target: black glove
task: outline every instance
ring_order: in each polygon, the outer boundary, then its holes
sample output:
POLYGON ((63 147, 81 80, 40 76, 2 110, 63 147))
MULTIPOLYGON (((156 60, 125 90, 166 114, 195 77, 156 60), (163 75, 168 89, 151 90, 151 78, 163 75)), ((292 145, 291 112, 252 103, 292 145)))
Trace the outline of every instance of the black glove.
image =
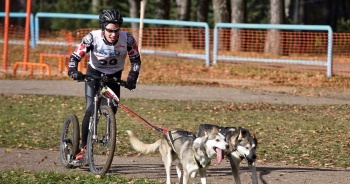
POLYGON ((132 90, 136 88, 136 84, 138 76, 138 73, 134 72, 130 72, 127 79, 125 87, 130 90, 132 90))
POLYGON ((77 80, 83 80, 84 79, 83 74, 79 71, 75 71, 77 70, 70 72, 70 75, 69 75, 72 79, 77 80))

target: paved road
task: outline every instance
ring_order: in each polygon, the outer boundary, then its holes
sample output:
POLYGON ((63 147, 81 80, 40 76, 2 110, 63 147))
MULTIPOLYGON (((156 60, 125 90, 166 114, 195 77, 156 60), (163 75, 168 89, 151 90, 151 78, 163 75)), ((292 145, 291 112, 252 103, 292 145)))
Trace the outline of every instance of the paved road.
MULTIPOLYGON (((143 85, 138 85, 136 90, 131 92, 126 89, 122 88, 122 98, 135 98, 158 99, 189 100, 227 101, 231 102, 254 103, 259 102, 289 104, 348 104, 350 97, 318 97, 296 96, 285 93, 269 92, 258 90, 238 89, 230 88, 208 87, 180 86, 165 86, 143 85)), ((84 83, 78 83, 74 81, 56 80, 0 80, 0 94, 32 94, 55 95, 83 96, 84 92, 84 83)))

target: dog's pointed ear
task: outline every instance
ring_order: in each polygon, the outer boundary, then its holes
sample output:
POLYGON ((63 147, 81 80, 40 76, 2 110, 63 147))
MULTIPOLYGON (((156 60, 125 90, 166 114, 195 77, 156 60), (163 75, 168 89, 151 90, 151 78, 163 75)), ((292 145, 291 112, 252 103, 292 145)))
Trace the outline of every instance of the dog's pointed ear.
MULTIPOLYGON (((204 132, 205 135, 201 137, 199 137, 200 139, 200 141, 198 140, 199 142, 198 141, 199 145, 203 145, 208 139, 210 134, 210 132, 206 130, 204 132)), ((198 139, 198 138, 197 137, 196 141, 198 139)))
POLYGON ((242 134, 244 134, 244 130, 243 129, 239 127, 239 135, 237 139, 239 141, 243 140, 244 135, 242 134))
POLYGON ((249 130, 249 134, 254 138, 255 138, 255 133, 251 130, 249 130))
POLYGON ((249 132, 253 140, 256 145, 256 148, 258 143, 258 142, 254 132, 251 130, 249 132))
POLYGON ((194 150, 198 149, 199 146, 201 141, 201 138, 196 138, 193 143, 193 148, 194 150))
POLYGON ((206 142, 208 140, 210 133, 209 131, 205 131, 205 135, 202 139, 202 143, 206 142))
POLYGON ((209 133, 209 132, 210 131, 206 130, 203 132, 205 133, 205 137, 208 137, 209 133))
POLYGON ((194 150, 198 150, 201 146, 201 144, 202 146, 204 141, 205 143, 206 137, 199 137, 195 139, 193 143, 193 148, 194 150))

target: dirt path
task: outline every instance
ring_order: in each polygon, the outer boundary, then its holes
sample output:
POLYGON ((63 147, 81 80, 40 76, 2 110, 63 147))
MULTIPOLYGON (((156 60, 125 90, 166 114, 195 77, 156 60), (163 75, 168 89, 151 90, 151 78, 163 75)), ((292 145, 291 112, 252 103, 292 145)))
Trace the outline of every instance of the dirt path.
MULTIPOLYGON (((159 86, 153 86, 139 85, 137 89, 132 93, 125 90, 121 92, 124 98, 152 98, 165 99, 188 100, 210 100, 239 102, 250 103, 259 102, 274 103, 297 104, 348 104, 350 97, 350 93, 332 92, 325 94, 320 97, 308 96, 295 96, 287 94, 286 91, 266 90, 246 90, 219 88, 197 87, 159 86)), ((309 184, 329 183, 340 184, 350 183, 350 174, 349 170, 342 169, 322 168, 313 168, 292 166, 285 163, 268 163, 258 162, 257 165, 259 183, 294 184, 298 183, 309 184)), ((62 167, 59 160, 59 152, 55 151, 10 149, 0 148, 0 170, 23 168, 27 170, 40 171, 79 172, 88 172, 87 168, 76 169, 68 170, 62 167)), ((64 81, 0 80, 0 94, 34 94, 83 96, 83 83, 76 83, 72 81, 64 81)), ((120 157, 116 156, 109 173, 113 174, 124 175, 128 177, 138 177, 147 178, 165 181, 165 172, 160 158, 143 156, 137 157, 120 157)), ((233 183, 228 161, 224 161, 218 166, 213 165, 209 168, 208 175, 208 183, 233 183)), ((241 177, 243 183, 250 183, 250 174, 245 164, 242 164, 241 177)), ((177 180, 174 167, 172 173, 173 182, 177 180)), ((198 178, 192 180, 192 182, 200 182, 198 178)), ((283 89, 286 90, 294 90, 292 89, 283 89)))
MULTIPOLYGON (((337 169, 298 167, 284 164, 281 163, 277 164, 257 163, 257 167, 259 179, 259 183, 276 184, 284 183, 285 184, 317 184, 322 183, 345 184, 350 182, 350 175, 349 171, 337 169)), ((20 168, 28 170, 39 171, 76 172, 88 172, 88 168, 66 169, 60 165, 59 152, 55 151, 29 150, 8 149, 0 148, 0 170, 11 169, 18 169, 20 168)), ((112 166, 110 170, 110 174, 124 175, 128 177, 145 178, 145 177, 162 181, 165 181, 165 172, 160 157, 148 157, 144 156, 136 157, 120 157, 118 156, 114 158, 112 166)), ((208 183, 233 183, 228 161, 224 161, 219 165, 212 165, 208 171, 208 183)), ((247 168, 246 164, 242 164, 241 177, 243 183, 250 183, 250 173, 247 168)), ((172 175, 173 181, 176 181, 176 176, 175 169, 172 169, 172 175)), ((198 177, 190 181, 194 182, 200 182, 198 177)))

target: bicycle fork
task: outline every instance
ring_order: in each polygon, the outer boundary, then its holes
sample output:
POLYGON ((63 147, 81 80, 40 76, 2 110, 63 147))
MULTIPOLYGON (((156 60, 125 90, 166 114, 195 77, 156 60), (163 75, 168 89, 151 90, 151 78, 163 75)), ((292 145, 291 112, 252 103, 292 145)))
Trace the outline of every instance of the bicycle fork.
POLYGON ((100 98, 96 95, 94 98, 94 109, 92 117, 90 117, 89 129, 92 133, 92 139, 95 140, 97 139, 97 134, 96 136, 97 128, 98 112, 98 108, 100 104, 100 98))
MULTIPOLYGON (((97 134, 97 128, 98 116, 100 112, 98 107, 100 106, 101 102, 101 97, 100 97, 96 95, 94 98, 94 109, 93 116, 90 117, 89 130, 92 131, 92 138, 93 140, 97 140, 98 139, 97 134)), ((109 122, 109 117, 107 117, 106 128, 106 134, 104 135, 108 136, 110 135, 109 122)), ((113 105, 112 99, 108 98, 106 98, 108 107, 109 106, 110 108, 112 103, 113 105)), ((104 139, 108 140, 108 137, 104 137, 104 139)), ((103 139, 102 141, 104 141, 103 139)))

